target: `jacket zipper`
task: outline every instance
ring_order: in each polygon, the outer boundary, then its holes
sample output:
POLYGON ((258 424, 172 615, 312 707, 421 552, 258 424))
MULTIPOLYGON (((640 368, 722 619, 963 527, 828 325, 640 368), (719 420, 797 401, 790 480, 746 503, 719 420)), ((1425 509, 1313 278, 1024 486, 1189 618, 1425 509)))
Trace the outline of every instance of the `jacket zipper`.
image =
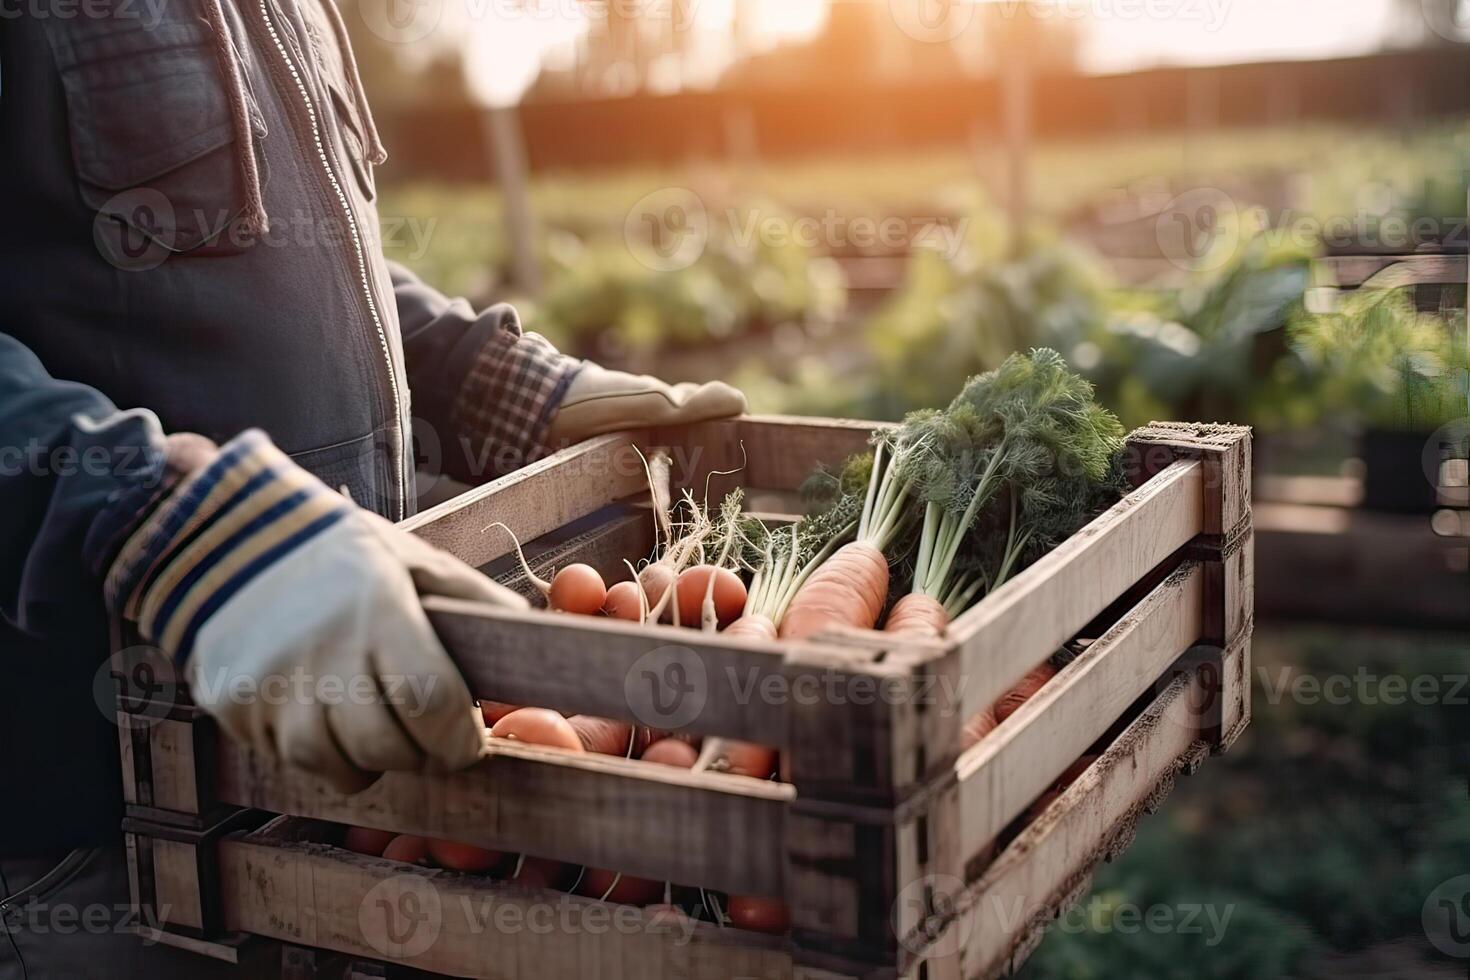
POLYGON ((397 373, 387 335, 373 293, 365 250, 355 215, 327 154, 315 106, 296 65, 280 37, 267 0, 258 0, 264 23, 271 39, 290 74, 308 114, 313 141, 321 164, 346 219, 354 249, 361 286, 387 368, 393 404, 394 424, 399 436, 400 461, 396 467, 397 497, 395 504, 396 520, 404 519, 407 496, 406 471, 408 452, 397 373))

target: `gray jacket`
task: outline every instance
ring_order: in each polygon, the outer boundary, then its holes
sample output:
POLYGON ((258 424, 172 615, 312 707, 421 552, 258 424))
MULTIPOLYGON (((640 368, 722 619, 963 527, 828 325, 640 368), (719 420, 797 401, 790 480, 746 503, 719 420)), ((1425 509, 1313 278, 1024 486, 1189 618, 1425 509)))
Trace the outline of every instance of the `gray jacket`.
POLYGON ((26 782, 37 805, 4 817, 24 824, 0 839, 70 845, 116 832, 116 736, 94 699, 92 682, 106 655, 98 581, 136 505, 159 480, 164 432, 196 432, 221 442, 250 426, 262 428, 299 463, 364 506, 397 520, 413 512, 414 428, 444 473, 479 482, 535 455, 576 364, 521 327, 508 306, 477 313, 462 301, 450 301, 383 258, 372 168, 384 158, 338 13, 330 0, 92 0, 0 10, 0 461, 0 649, 28 675, 26 704, 0 712, 0 744, 8 745, 6 778, 26 782), (71 796, 64 806, 50 802, 65 786, 71 796))

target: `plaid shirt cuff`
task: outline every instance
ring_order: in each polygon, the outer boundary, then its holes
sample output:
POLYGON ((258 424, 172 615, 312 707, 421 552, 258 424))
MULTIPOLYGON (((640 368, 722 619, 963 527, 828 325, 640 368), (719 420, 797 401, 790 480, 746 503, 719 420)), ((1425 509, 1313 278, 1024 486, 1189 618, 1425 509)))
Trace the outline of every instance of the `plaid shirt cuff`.
POLYGON ((500 329, 480 348, 453 405, 451 422, 468 444, 472 459, 481 462, 476 477, 492 477, 511 472, 547 454, 545 439, 551 420, 582 361, 559 353, 551 343, 536 333, 524 333, 513 310, 501 319, 500 329))

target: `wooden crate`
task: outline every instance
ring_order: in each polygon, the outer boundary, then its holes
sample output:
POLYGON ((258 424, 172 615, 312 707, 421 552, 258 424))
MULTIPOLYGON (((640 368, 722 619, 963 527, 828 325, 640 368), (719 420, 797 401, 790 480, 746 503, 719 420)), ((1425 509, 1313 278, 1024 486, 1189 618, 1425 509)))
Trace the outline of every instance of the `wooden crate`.
MULTIPOLYGON (((956 620, 944 642, 917 643, 851 630, 800 643, 757 643, 668 627, 429 600, 430 618, 477 696, 775 745, 784 752, 786 783, 496 741, 478 765, 450 775, 393 774, 355 796, 210 734, 192 708, 125 699, 122 726, 134 894, 155 937, 229 958, 246 934, 447 975, 556 978, 641 977, 963 978, 1001 974, 1025 957, 1049 919, 1084 892, 1093 866, 1126 846, 1139 815, 1156 807, 1177 776, 1231 744, 1248 722, 1253 607, 1249 432, 1241 427, 1155 424, 1129 437, 1129 466, 1137 488, 1093 523, 956 620), (645 912, 501 882, 359 857, 311 837, 320 820, 444 838, 744 895, 781 896, 791 908, 792 932, 781 938, 700 924, 688 937, 645 912), (960 752, 961 724, 1067 643, 1083 652, 1033 699, 976 747, 960 752), (468 912, 482 903, 527 914, 556 910, 556 930, 488 928, 468 912), (1034 802, 1089 748, 1102 757, 1038 816, 1023 818, 1034 802), (409 919, 433 907, 433 942, 407 941, 409 919), (629 917, 626 929, 593 928, 612 908, 629 917)), ((653 543, 637 446, 669 448, 679 484, 716 495, 741 484, 751 509, 777 516, 797 510, 797 489, 818 462, 833 465, 866 446, 870 424, 751 416, 684 429, 600 437, 420 514, 405 526, 477 566, 494 570, 507 554, 508 538, 483 529, 501 520, 538 542, 544 561, 586 560, 615 577, 623 558, 646 553, 653 543)))

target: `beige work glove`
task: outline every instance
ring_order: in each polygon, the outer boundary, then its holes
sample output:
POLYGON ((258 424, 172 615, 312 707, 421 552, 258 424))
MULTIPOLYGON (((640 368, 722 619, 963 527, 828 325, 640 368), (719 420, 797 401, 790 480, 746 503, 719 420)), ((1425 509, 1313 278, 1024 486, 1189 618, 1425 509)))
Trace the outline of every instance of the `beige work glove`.
POLYGON ((450 555, 357 507, 296 466, 259 432, 249 432, 221 448, 215 460, 180 484, 128 541, 112 568, 108 594, 128 594, 126 612, 146 638, 172 657, 187 679, 192 697, 229 735, 260 752, 321 775, 343 792, 362 790, 386 770, 457 770, 477 760, 484 745, 483 725, 470 692, 427 620, 420 598, 432 595, 485 601, 520 608, 527 602, 450 555))
POLYGON ((548 429, 547 441, 552 445, 576 442, 601 434, 645 427, 686 424, 739 415, 746 411, 746 399, 740 391, 722 382, 669 384, 652 377, 608 370, 589 362, 583 365, 572 381, 548 429))

